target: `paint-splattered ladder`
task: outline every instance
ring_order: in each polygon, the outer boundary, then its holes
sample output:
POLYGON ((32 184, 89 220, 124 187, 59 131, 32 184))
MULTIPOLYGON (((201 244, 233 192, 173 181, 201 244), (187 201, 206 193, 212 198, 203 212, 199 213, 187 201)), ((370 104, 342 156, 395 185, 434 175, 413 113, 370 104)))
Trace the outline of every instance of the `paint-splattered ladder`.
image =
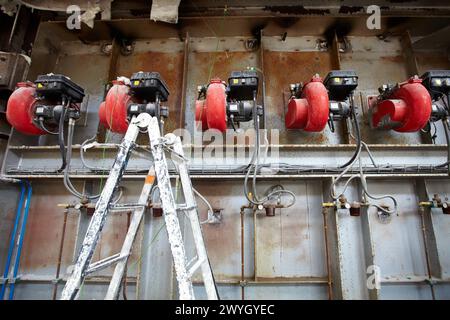
POLYGON ((218 299, 218 294, 203 238, 197 211, 197 207, 180 138, 172 134, 162 137, 157 119, 146 113, 132 119, 104 188, 98 201, 79 254, 77 260, 62 292, 61 299, 66 300, 75 299, 86 276, 116 263, 114 272, 105 299, 117 299, 118 297, 128 258, 148 201, 154 179, 147 179, 143 188, 120 253, 91 264, 92 257, 108 214, 111 208, 114 192, 122 177, 135 142, 140 131, 147 129, 149 135, 152 155, 154 161, 147 177, 156 177, 161 201, 178 284, 180 299, 195 299, 192 281, 193 275, 200 267, 208 299, 218 299), (178 217, 178 211, 184 212, 189 219, 197 254, 194 262, 187 263, 186 253, 178 217), (177 206, 172 191, 165 151, 172 152, 174 162, 180 178, 185 202, 184 206, 177 206))

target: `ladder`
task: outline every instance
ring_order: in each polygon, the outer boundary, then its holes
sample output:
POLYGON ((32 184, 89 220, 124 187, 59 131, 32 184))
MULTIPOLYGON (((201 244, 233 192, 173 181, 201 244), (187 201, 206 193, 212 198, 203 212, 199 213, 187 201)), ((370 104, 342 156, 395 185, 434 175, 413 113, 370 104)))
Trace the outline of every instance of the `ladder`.
POLYGON ((121 144, 114 163, 96 206, 88 228, 76 262, 63 290, 61 296, 61 300, 69 300, 76 299, 80 288, 86 276, 90 274, 115 264, 114 272, 105 297, 106 300, 118 299, 119 293, 127 262, 132 250, 132 246, 145 210, 155 177, 158 185, 160 197, 178 285, 179 299, 184 300, 191 300, 195 299, 192 281, 192 276, 200 267, 207 296, 211 300, 218 300, 217 290, 207 253, 198 216, 197 207, 191 182, 180 138, 172 134, 161 137, 158 119, 146 113, 142 113, 130 121, 129 127, 121 144), (91 261, 102 230, 109 212, 112 208, 112 203, 114 192, 121 180, 131 153, 140 130, 147 130, 154 162, 148 173, 120 253, 111 256, 93 263, 91 261), (188 263, 178 216, 179 211, 184 212, 189 220, 193 235, 196 254, 194 261, 188 263), (165 152, 171 152, 174 163, 180 178, 185 204, 181 206, 177 206, 173 195, 165 152))

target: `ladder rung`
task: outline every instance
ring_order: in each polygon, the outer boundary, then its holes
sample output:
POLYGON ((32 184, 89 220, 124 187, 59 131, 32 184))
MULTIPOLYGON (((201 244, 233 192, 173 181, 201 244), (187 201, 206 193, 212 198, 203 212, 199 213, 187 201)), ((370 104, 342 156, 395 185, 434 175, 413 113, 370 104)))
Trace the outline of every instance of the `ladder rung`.
POLYGON ((186 265, 186 268, 189 269, 192 264, 196 261, 197 261, 198 257, 197 255, 195 256, 190 260, 188 262, 186 265))
POLYGON ((86 275, 98 271, 107 267, 117 262, 126 257, 127 256, 120 256, 120 252, 111 256, 98 261, 90 265, 85 272, 86 275))
POLYGON ((147 206, 140 204, 142 205, 137 204, 135 205, 118 205, 110 206, 109 209, 111 211, 127 211, 125 210, 133 211, 141 208, 145 208, 147 206))
POLYGON ((203 259, 196 260, 198 261, 190 268, 188 272, 189 276, 189 277, 193 277, 192 276, 199 267, 205 262, 206 262, 206 259, 203 258, 203 259))
POLYGON ((177 211, 183 211, 196 210, 197 208, 197 206, 189 206, 191 207, 183 206, 178 206, 177 209, 177 211))

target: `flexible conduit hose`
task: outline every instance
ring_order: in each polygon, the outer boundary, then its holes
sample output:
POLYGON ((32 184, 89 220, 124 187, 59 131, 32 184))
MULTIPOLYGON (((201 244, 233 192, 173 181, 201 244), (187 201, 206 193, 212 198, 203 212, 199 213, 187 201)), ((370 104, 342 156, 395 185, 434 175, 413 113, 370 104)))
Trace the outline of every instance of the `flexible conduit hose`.
POLYGON ((67 165, 66 156, 67 158, 66 152, 66 148, 64 142, 64 123, 66 114, 66 110, 67 110, 70 104, 70 101, 68 101, 68 105, 66 107, 65 103, 65 99, 63 99, 62 105, 63 109, 60 116, 59 122, 58 139, 62 160, 62 164, 59 170, 57 171, 59 172, 63 171, 66 167, 67 165))
MULTIPOLYGON (((447 162, 443 163, 434 167, 438 168, 441 168, 447 166, 447 171, 450 176, 450 142, 449 125, 448 118, 442 119, 444 130, 447 146, 447 162)), ((449 113, 450 111, 450 92, 448 95, 444 96, 441 97, 445 108, 449 113)))
MULTIPOLYGON (((25 201, 25 209, 24 213, 23 220, 19 236, 18 244, 18 248, 15 260, 13 272, 13 278, 16 279, 19 268, 24 237, 25 237, 25 234, 29 211, 30 204, 32 195, 32 188, 31 183, 27 182, 28 186, 28 192, 27 197, 25 201)), ((13 300, 14 296, 15 287, 15 283, 10 284, 9 300, 13 300)))
POLYGON ((22 211, 24 199, 26 188, 26 186, 22 180, 20 183, 21 191, 15 219, 13 229, 10 240, 9 245, 8 251, 7 258, 3 275, 4 281, 1 288, 0 295, 0 300, 3 300, 6 289, 7 282, 6 280, 8 276, 13 252, 14 248, 15 240, 20 219, 22 211))
POLYGON ((95 167, 90 165, 86 162, 85 155, 85 150, 84 150, 86 145, 95 141, 96 140, 96 136, 91 137, 93 138, 89 138, 82 143, 80 149, 80 158, 82 162, 83 165, 90 170, 95 171, 107 171, 111 170, 111 166, 109 167, 95 167))
MULTIPOLYGON (((5 268, 3 275, 4 281, 1 288, 0 293, 0 300, 3 300, 6 291, 7 281, 10 269, 12 257, 16 241, 17 233, 19 226, 21 220, 22 220, 22 224, 20 230, 18 241, 18 247, 14 263, 13 272, 13 278, 16 278, 18 272, 25 233, 32 193, 32 188, 31 183, 25 181, 20 181, 21 191, 14 224, 12 234, 10 240, 5 268), (22 213, 24 206, 25 201, 25 208, 23 218, 21 219, 22 213), (28 187, 27 195, 25 200, 25 193, 28 187)), ((13 300, 15 287, 14 283, 11 283, 10 288, 9 296, 9 300, 13 300)))
POLYGON ((441 168, 447 166, 447 171, 450 176, 450 141, 449 126, 448 119, 443 119, 442 122, 444 129, 445 136, 447 145, 447 162, 441 164, 436 166, 436 168, 441 168))
POLYGON ((72 154, 73 133, 74 133, 75 120, 72 118, 69 119, 68 131, 67 156, 67 164, 64 171, 64 177, 63 181, 65 186, 67 190, 75 196, 81 199, 85 198, 89 200, 93 200, 99 198, 101 194, 91 196, 85 195, 77 191, 71 182, 69 177, 69 173, 72 154))
POLYGON ((354 160, 359 156, 359 155, 361 147, 361 136, 359 124, 356 118, 356 114, 354 104, 354 98, 352 93, 349 98, 351 106, 350 105, 351 111, 351 112, 355 127, 355 133, 356 137, 357 145, 355 152, 351 158, 344 164, 339 167, 340 168, 345 168, 355 161, 354 160))
POLYGON ((398 204, 396 200, 393 196, 389 195, 375 196, 369 193, 367 185, 366 177, 363 171, 361 156, 362 148, 364 146, 368 153, 370 159, 373 165, 377 167, 368 146, 361 139, 359 125, 357 121, 353 106, 353 94, 350 99, 352 104, 352 114, 354 119, 357 143, 357 147, 355 152, 351 159, 346 163, 346 166, 341 166, 340 168, 344 167, 344 169, 337 177, 333 182, 330 189, 330 194, 332 199, 336 200, 342 196, 345 192, 348 187, 349 183, 356 178, 360 179, 364 195, 373 200, 377 200, 390 199, 394 205, 394 209, 390 210, 382 207, 377 204, 370 204, 370 206, 375 207, 380 211, 384 212, 388 214, 393 214, 397 213, 398 204), (334 188, 339 180, 352 168, 357 160, 359 164, 359 173, 350 176, 344 184, 342 191, 336 195, 334 192, 334 188))
POLYGON ((270 198, 276 195, 280 196, 284 194, 290 195, 292 197, 292 201, 285 206, 286 208, 290 207, 295 204, 296 200, 295 194, 291 191, 282 189, 276 190, 268 194, 264 198, 259 199, 257 195, 256 184, 256 178, 259 166, 260 152, 260 140, 259 121, 259 117, 257 113, 256 92, 254 92, 253 101, 253 113, 254 117, 255 137, 256 142, 254 151, 247 170, 244 181, 244 193, 247 200, 254 205, 261 205, 265 203, 270 200, 270 198), (252 187, 252 198, 249 197, 248 186, 248 180, 250 175, 253 170, 252 187))

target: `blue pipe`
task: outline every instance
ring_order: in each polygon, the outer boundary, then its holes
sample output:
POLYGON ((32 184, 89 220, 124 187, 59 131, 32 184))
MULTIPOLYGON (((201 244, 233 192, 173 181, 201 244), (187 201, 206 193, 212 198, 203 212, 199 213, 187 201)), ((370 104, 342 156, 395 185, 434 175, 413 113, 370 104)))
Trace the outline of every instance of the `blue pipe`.
MULTIPOLYGON (((32 194, 32 187, 30 182, 26 182, 28 186, 28 192, 26 202, 24 215, 20 233, 19 236, 19 243, 13 271, 13 278, 16 279, 19 267, 24 236, 25 236, 25 233, 27 222, 29 210, 32 194)), ((15 283, 10 284, 9 300, 13 300, 15 287, 15 283)))
POLYGON ((10 241, 9 246, 7 258, 5 266, 4 275, 3 273, 4 282, 2 285, 0 293, 0 300, 3 300, 7 284, 7 279, 11 262, 14 247, 16 235, 22 211, 25 192, 26 187, 24 183, 22 181, 20 182, 21 188, 21 192, 17 210, 13 230, 10 241))

